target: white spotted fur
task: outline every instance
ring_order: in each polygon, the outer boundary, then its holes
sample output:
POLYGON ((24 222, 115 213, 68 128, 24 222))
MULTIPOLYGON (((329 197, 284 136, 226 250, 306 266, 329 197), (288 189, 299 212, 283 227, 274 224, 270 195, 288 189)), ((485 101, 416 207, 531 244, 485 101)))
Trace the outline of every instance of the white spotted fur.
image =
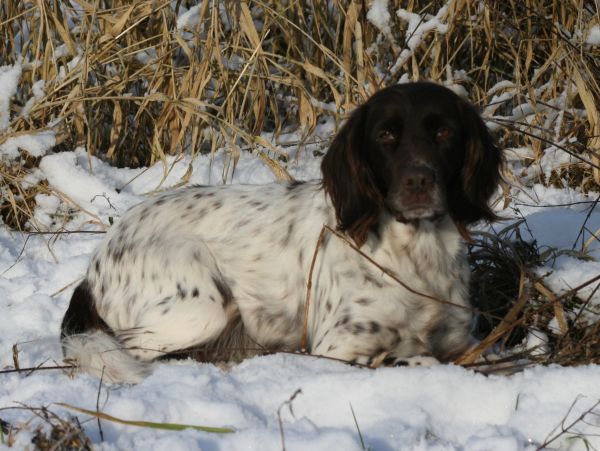
MULTIPOLYGON (((93 258, 86 276, 99 314, 114 333, 114 337, 101 332, 66 337, 64 344, 67 357, 78 361, 83 368, 99 375, 105 365, 105 380, 137 382, 149 372, 147 362, 167 353, 216 340, 229 322, 240 316, 249 339, 267 348, 298 350, 303 332, 303 314, 310 263, 323 225, 336 226, 335 211, 318 181, 295 185, 277 184, 257 186, 190 187, 158 196, 131 209, 110 231, 93 258)), ((377 233, 371 233, 361 250, 415 290, 456 304, 444 304, 413 294, 366 260, 341 239, 327 232, 314 267, 308 326, 308 350, 312 353, 371 365, 380 355, 398 359, 420 355, 432 355, 447 359, 460 353, 468 344, 470 315, 467 293, 468 269, 459 233, 448 216, 435 222, 420 220, 417 225, 401 223, 384 213, 377 233), (434 343, 430 337, 436 328, 443 330, 434 343)))

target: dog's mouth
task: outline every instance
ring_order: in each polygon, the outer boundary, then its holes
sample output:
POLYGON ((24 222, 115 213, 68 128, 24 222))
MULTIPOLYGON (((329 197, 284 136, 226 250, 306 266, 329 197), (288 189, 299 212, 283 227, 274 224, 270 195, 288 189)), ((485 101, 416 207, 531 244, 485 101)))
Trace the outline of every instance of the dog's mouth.
POLYGON ((445 200, 445 191, 442 186, 436 184, 422 189, 408 189, 411 188, 402 185, 393 187, 389 190, 386 196, 385 204, 389 212, 398 222, 405 223, 415 222, 421 220, 429 220, 434 221, 447 214, 448 210, 447 202, 445 200))
POLYGON ((431 210, 430 208, 419 208, 411 209, 406 211, 393 213, 397 222, 406 223, 413 222, 419 220, 427 220, 434 221, 444 215, 443 213, 431 210))
POLYGON ((391 215, 399 222, 404 223, 408 223, 420 220, 427 220, 434 221, 445 215, 446 212, 444 208, 433 205, 433 201, 428 203, 415 203, 407 205, 404 205, 400 208, 388 206, 388 209, 391 215))

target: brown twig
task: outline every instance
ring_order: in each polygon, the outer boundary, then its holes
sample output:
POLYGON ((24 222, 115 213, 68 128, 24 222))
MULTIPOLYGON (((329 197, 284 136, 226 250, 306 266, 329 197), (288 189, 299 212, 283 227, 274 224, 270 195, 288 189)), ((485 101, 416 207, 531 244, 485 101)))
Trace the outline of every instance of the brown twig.
POLYGON ((307 348, 308 334, 308 328, 309 308, 311 299, 312 285, 312 280, 314 268, 318 253, 324 239, 325 233, 325 226, 323 226, 318 237, 313 254, 309 271, 307 283, 305 304, 304 304, 302 337, 301 339, 300 346, 301 350, 305 350, 307 348))
POLYGON ((281 415, 281 409, 287 405, 292 416, 294 416, 292 405, 292 403, 297 396, 302 393, 302 389, 297 389, 290 397, 289 399, 283 402, 280 406, 277 411, 278 421, 279 427, 282 446, 282 451, 286 451, 285 442, 285 437, 281 415))
POLYGON ((566 334, 568 330, 568 325, 565 313, 560 301, 557 298, 555 294, 551 291, 540 281, 536 281, 534 284, 534 288, 545 297, 553 304, 554 313, 558 323, 560 331, 562 335, 566 334))
POLYGON ((578 396, 573 402, 569 408, 567 412, 561 421, 548 435, 543 443, 536 448, 536 451, 540 451, 548 448, 549 445, 558 439, 565 434, 570 432, 573 427, 584 420, 586 416, 592 413, 600 404, 600 400, 598 401, 580 415, 574 420, 566 426, 565 425, 567 418, 574 408, 576 404, 580 398, 578 396), (560 431, 553 435, 552 434, 560 427, 560 431))
POLYGON ((18 368, 5 370, 0 370, 0 374, 23 373, 31 373, 39 371, 52 370, 58 370, 73 369, 77 367, 73 365, 57 365, 55 366, 48 366, 46 367, 42 366, 22 368, 18 368))

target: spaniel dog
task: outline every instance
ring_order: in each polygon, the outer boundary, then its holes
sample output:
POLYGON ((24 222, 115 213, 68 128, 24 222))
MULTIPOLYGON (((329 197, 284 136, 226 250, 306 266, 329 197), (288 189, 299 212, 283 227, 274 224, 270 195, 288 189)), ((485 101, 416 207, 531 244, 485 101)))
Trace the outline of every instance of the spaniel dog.
POLYGON ((292 351, 303 348, 310 353, 365 365, 406 364, 422 355, 444 362, 458 357, 470 344, 471 309, 468 298, 469 271, 463 242, 468 224, 496 218, 487 202, 499 184, 501 157, 476 109, 446 88, 425 81, 384 88, 355 110, 335 138, 322 161, 322 180, 250 186, 192 186, 164 194, 135 206, 112 227, 92 259, 84 280, 75 290, 61 326, 64 354, 90 373, 104 374, 104 380, 136 382, 149 373, 152 359, 186 350, 233 346, 292 351))

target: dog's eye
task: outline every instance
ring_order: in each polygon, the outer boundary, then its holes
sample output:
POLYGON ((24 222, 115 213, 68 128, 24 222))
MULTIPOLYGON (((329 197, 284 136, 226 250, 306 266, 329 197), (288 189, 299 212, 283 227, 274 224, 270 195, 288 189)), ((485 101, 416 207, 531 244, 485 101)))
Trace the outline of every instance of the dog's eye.
POLYGON ((385 145, 393 144, 397 141, 398 137, 396 133, 392 131, 388 130, 381 130, 377 136, 377 141, 381 143, 382 144, 387 144, 385 145))
POLYGON ((453 137, 454 131, 453 129, 447 126, 442 126, 436 130, 436 135, 435 135, 437 143, 443 143, 447 141, 453 137))

